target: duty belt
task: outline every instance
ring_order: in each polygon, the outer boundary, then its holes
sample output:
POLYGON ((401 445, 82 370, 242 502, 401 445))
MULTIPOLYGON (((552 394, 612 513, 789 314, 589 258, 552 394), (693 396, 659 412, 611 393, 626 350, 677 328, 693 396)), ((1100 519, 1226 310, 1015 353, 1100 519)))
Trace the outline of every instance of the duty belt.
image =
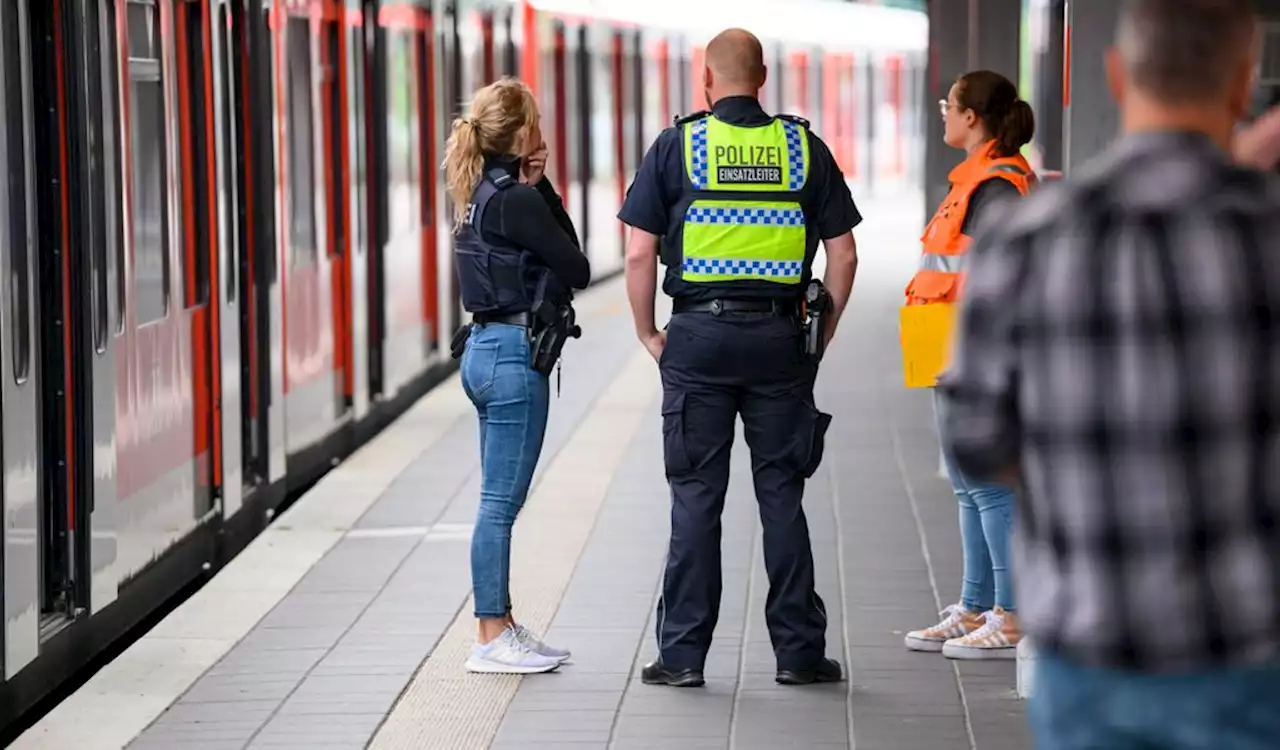
POLYGON ((763 300, 718 299, 709 301, 698 302, 676 299, 673 303, 673 313, 705 312, 717 316, 726 312, 744 312, 767 313, 782 317, 791 317, 798 314, 798 303, 789 301, 763 300))
POLYGON ((480 313, 473 314, 473 321, 478 324, 485 325, 497 323, 529 327, 532 321, 531 313, 525 312, 504 314, 480 313))

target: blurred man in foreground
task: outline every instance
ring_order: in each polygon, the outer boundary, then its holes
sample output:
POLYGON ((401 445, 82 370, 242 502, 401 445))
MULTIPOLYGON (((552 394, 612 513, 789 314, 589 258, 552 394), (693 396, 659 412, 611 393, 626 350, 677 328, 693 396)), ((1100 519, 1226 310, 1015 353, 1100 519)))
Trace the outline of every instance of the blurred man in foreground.
POLYGON ((1237 144, 1250 152, 1247 167, 1232 160, 1233 132, 1249 101, 1258 22, 1247 0, 1127 0, 1107 63, 1108 80, 1122 111, 1123 135, 1108 151, 1061 183, 1048 186, 1016 207, 973 247, 952 368, 940 385, 953 403, 947 432, 960 469, 980 477, 1020 478, 1023 488, 1014 566, 1024 628, 1042 650, 1030 715, 1039 750, 1154 748, 1273 749, 1280 741, 1280 252, 1280 178, 1259 168, 1273 139, 1256 130, 1237 144))

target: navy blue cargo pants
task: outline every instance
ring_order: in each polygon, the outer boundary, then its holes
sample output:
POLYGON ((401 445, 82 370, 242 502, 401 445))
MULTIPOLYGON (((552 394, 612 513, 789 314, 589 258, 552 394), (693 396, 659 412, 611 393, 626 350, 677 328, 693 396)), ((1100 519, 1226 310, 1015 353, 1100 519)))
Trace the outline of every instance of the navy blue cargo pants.
POLYGON ((671 537, 656 621, 661 663, 673 669, 703 669, 718 617, 721 595, 721 519, 730 473, 730 455, 738 415, 742 416, 763 529, 763 548, 769 583, 765 615, 779 669, 814 669, 825 656, 826 613, 816 589, 810 538, 802 503, 805 480, 815 471, 822 458, 825 433, 831 418, 815 408, 813 393, 817 367, 804 356, 801 328, 796 320, 767 313, 689 312, 673 315, 667 330, 667 344, 660 360, 665 467, 671 490, 671 537))

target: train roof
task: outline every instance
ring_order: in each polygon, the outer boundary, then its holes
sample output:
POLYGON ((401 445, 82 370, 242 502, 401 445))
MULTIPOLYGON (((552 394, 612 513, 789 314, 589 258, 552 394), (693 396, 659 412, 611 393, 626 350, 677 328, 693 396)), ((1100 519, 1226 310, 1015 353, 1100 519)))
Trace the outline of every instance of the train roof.
POLYGON ((842 50, 925 51, 928 41, 928 23, 926 14, 912 10, 860 3, 836 2, 832 0, 510 0, 519 4, 527 2, 537 10, 571 16, 614 21, 642 27, 683 33, 694 43, 705 41, 726 27, 740 27, 754 32, 761 40, 842 50))

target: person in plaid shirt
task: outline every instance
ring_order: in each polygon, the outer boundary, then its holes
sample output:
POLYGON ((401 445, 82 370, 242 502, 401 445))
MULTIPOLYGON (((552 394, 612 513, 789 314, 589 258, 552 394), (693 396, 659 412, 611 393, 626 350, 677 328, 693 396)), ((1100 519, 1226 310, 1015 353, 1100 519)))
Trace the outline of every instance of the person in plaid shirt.
MULTIPOLYGON (((968 475, 1020 484, 1013 567, 1023 629, 1042 651, 1029 715, 1040 750, 1152 748, 1280 748, 1280 176, 1256 168, 1276 138, 1234 133, 1250 99, 1259 21, 1247 0, 1127 0, 1122 8, 1116 43, 1106 59, 1109 83, 1122 111, 1123 135, 1103 155, 1001 212, 972 246, 951 366, 938 385, 950 404, 945 434, 955 461, 968 475)), ((1257 126, 1274 134, 1278 124, 1270 118, 1257 126)))

